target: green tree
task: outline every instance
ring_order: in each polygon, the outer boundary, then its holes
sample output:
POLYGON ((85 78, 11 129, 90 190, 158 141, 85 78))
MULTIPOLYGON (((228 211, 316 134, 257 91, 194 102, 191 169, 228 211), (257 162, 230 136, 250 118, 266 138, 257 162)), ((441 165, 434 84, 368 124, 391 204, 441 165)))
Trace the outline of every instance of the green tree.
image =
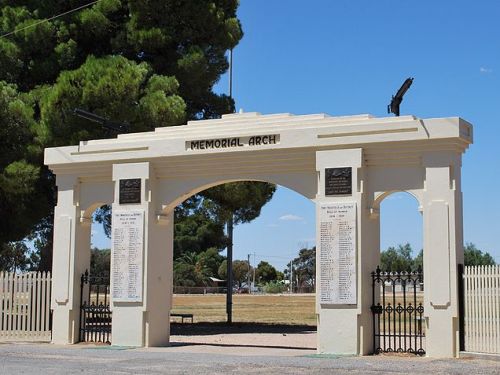
POLYGON ((36 269, 37 263, 37 257, 32 255, 28 253, 28 247, 23 241, 18 241, 14 242, 5 243, 0 245, 0 271, 6 271, 13 272, 31 270, 36 269))
POLYGON ((92 275, 103 275, 110 274, 110 265, 111 253, 110 249, 103 249, 93 248, 91 250, 90 273, 92 275))
POLYGON ((218 269, 218 274, 220 278, 224 280, 227 279, 227 259, 225 259, 220 265, 218 269))
POLYGON ((0 244, 23 239, 29 232, 30 228, 38 222, 49 208, 46 196, 47 192, 40 180, 43 174, 39 163, 38 150, 32 145, 34 137, 33 128, 35 123, 33 119, 33 111, 27 96, 18 92, 16 85, 10 84, 0 81, 0 215, 3 219, 0 228, 0 244))
POLYGON ((228 260, 232 262, 233 242, 233 231, 234 225, 250 222, 259 216, 262 208, 272 197, 276 189, 275 185, 263 182, 235 182, 213 187, 203 192, 203 196, 208 200, 207 206, 219 220, 226 223, 228 240, 227 248, 228 260))
POLYGON ((210 283, 209 277, 216 277, 218 269, 225 258, 220 255, 218 250, 214 248, 211 248, 198 254, 194 252, 185 252, 174 261, 174 284, 180 286, 205 286, 210 283))
POLYGON ((58 79, 60 72, 79 68, 91 54, 96 57, 121 56, 128 60, 147 63, 156 74, 176 77, 181 86, 181 95, 188 104, 188 118, 204 118, 217 117, 222 113, 230 112, 233 103, 227 96, 215 94, 212 89, 222 73, 228 69, 228 63, 224 53, 236 46, 243 34, 236 14, 238 0, 200 0, 195 2, 175 0, 156 1, 140 0, 103 0, 80 11, 21 30, 39 21, 89 3, 82 0, 73 0, 65 2, 53 0, 36 1, 32 0, 0 0, 0 33, 4 34, 17 29, 21 31, 0 40, 0 81, 17 82, 21 90, 27 92, 41 84, 51 85, 58 79))
MULTIPOLYGON (((232 265, 233 275, 233 287, 235 284, 238 288, 247 281, 249 272, 253 272, 253 268, 250 266, 249 268, 248 262, 243 260, 235 260, 232 265)), ((227 258, 221 264, 219 268, 218 274, 221 279, 227 279, 227 258)))
POLYGON ((413 259, 413 264, 412 269, 415 270, 419 269, 423 269, 423 249, 421 249, 417 256, 413 259))
POLYGON ((211 214, 211 212, 204 207, 203 197, 196 195, 186 201, 175 209, 174 244, 174 259, 176 259, 186 252, 191 252, 200 253, 209 249, 214 248, 220 251, 226 246, 227 240, 224 234, 224 227, 223 223, 211 214))
POLYGON ((487 252, 483 252, 477 248, 473 243, 467 243, 464 249, 464 264, 467 266, 490 265, 495 265, 496 263, 492 256, 487 252))
POLYGON ((174 272, 173 280, 175 286, 179 286, 192 287, 197 286, 197 277, 195 267, 194 265, 188 264, 182 262, 176 261, 173 268, 174 272))
POLYGON ((241 260, 237 260, 233 261, 233 272, 234 282, 238 285, 236 286, 240 287, 247 282, 249 273, 251 273, 253 269, 249 265, 247 261, 241 260))
MULTIPOLYGON (((315 287, 316 271, 316 246, 310 249, 306 248, 299 250, 299 256, 292 260, 292 283, 297 287, 315 287)), ((290 276, 290 261, 284 270, 284 278, 289 280, 290 276)))
POLYGON ((217 277, 219 268, 223 261, 224 261, 225 257, 220 254, 218 249, 212 247, 203 252, 198 255, 198 263, 202 269, 206 269, 207 273, 210 277, 217 277))
POLYGON ((55 84, 40 91, 41 121, 40 142, 45 145, 57 146, 77 143, 82 140, 94 139, 109 136, 95 123, 77 117, 72 114, 74 108, 80 107, 107 118, 129 123, 132 132, 151 130, 156 127, 181 124, 184 120, 186 107, 182 98, 177 95, 179 84, 175 78, 155 74, 146 62, 137 63, 120 56, 108 56, 100 58, 89 56, 85 62, 76 70, 61 72, 55 84))
POLYGON ((271 293, 275 294, 276 293, 280 293, 284 292, 285 288, 285 286, 283 282, 277 281, 270 281, 264 285, 264 292, 267 293, 271 293))
POLYGON ((208 277, 205 267, 197 267, 198 263, 198 255, 194 252, 186 252, 174 262, 174 285, 181 286, 200 286, 205 285, 208 277))
POLYGON ((383 271, 407 271, 412 269, 413 264, 411 244, 407 243, 403 245, 398 245, 397 248, 391 247, 381 253, 380 260, 380 266, 383 271))
POLYGON ((256 269, 256 278, 258 283, 266 283, 277 280, 277 270, 272 265, 265 261, 260 261, 256 269))
MULTIPOLYGON (((60 1, 0 0, 0 34, 19 31, 0 39, 0 82, 0 114, 0 123, 11 133, 4 144, 0 142, 0 158, 8 158, 1 167, 3 177, 0 183, 0 215, 12 219, 0 231, 0 243, 21 239, 29 233, 37 240, 42 256, 41 267, 46 269, 50 266, 51 230, 54 185, 53 176, 43 165, 43 147, 72 144, 84 139, 108 137, 107 133, 99 127, 85 122, 72 115, 73 107, 79 107, 113 119, 130 123, 131 131, 141 131, 153 127, 179 124, 183 119, 212 118, 233 111, 234 103, 229 97, 213 93, 213 86, 228 67, 225 53, 236 46, 242 36, 241 26, 236 16, 237 0, 203 0, 192 2, 173 0, 158 1, 136 0, 102 0, 83 9, 42 23, 37 22, 89 3, 82 0, 60 1), (8 105, 2 107, 3 97, 8 105), (20 124, 12 128, 9 123, 20 124), (11 186, 19 186, 14 192, 11 186)), ((109 210, 104 210, 108 216, 100 221, 109 221, 109 210)))

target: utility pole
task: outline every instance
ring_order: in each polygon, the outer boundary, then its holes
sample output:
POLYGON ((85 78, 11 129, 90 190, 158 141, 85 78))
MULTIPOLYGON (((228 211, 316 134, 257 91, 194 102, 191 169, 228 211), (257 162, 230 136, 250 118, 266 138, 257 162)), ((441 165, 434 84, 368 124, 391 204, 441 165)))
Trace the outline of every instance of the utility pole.
POLYGON ((229 65, 229 97, 232 98, 232 76, 233 58, 233 49, 230 49, 230 55, 229 53, 230 58, 229 65))
POLYGON ((293 265, 293 260, 291 260, 290 265, 290 293, 293 293, 293 278, 292 274, 293 270, 292 263, 293 265))
POLYGON ((255 258, 256 256, 255 251, 253 254, 254 258, 253 265, 254 263, 253 274, 253 284, 251 285, 255 286, 256 269, 256 262, 255 258))
MULTIPOLYGON (((227 234, 229 239, 231 239, 231 243, 228 244, 227 249, 227 283, 226 302, 227 322, 229 325, 232 324, 232 311, 233 273, 232 267, 233 257, 233 245, 232 241, 233 235, 233 216, 231 213, 231 216, 227 223, 227 234)), ((229 97, 232 98, 232 48, 230 51, 229 79, 229 97)))
POLYGON ((247 277, 247 285, 249 292, 250 295, 251 293, 251 287, 250 283, 251 273, 250 256, 250 254, 248 254, 247 257, 248 268, 247 277))
MULTIPOLYGON (((233 246, 232 242, 227 245, 227 288, 226 301, 227 323, 232 325, 232 294, 233 274, 232 270, 233 254, 233 246)), ((233 230, 233 219, 232 214, 228 222, 227 228, 228 234, 228 238, 232 239, 233 238, 232 234, 233 230)))

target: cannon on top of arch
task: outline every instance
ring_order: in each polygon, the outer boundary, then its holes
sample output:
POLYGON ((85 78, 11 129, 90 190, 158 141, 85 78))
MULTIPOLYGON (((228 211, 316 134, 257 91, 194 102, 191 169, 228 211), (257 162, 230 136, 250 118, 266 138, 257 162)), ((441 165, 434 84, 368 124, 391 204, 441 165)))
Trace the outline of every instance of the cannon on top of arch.
POLYGON ((457 265, 463 261, 461 170, 461 155, 472 142, 472 125, 459 118, 420 119, 413 116, 378 118, 367 115, 332 117, 324 114, 306 115, 242 113, 226 115, 220 119, 191 121, 185 126, 158 128, 151 132, 124 134, 112 139, 84 141, 78 145, 45 149, 45 162, 57 177, 58 199, 55 215, 52 309, 53 313, 53 343, 75 343, 78 339, 80 276, 88 268, 90 256, 89 218, 93 210, 101 204, 112 204, 114 215, 122 215, 123 223, 114 216, 113 231, 139 236, 133 250, 137 261, 133 275, 118 271, 128 269, 116 254, 127 250, 116 235, 113 239, 111 308, 113 312, 112 340, 115 345, 154 346, 167 344, 169 340, 169 315, 172 285, 173 208, 186 198, 211 186, 233 181, 251 180, 272 182, 290 188, 317 203, 317 280, 318 351, 322 353, 351 354, 368 354, 373 352, 373 331, 371 315, 371 273, 379 262, 379 204, 387 194, 394 191, 408 191, 417 198, 424 217, 424 247, 426 354, 432 357, 452 357, 458 354, 458 318, 457 265), (120 181, 136 179, 129 192, 132 201, 120 201, 120 181), (344 256, 341 270, 337 258, 344 256), (339 242, 339 229, 343 230, 343 238, 339 242))

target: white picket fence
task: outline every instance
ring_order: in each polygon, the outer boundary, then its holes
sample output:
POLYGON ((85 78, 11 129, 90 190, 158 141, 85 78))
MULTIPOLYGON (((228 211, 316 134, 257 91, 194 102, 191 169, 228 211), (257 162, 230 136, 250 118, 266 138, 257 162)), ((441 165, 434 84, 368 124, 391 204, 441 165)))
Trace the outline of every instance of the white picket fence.
POLYGON ((465 327, 465 351, 474 352, 500 354, 500 265, 494 266, 466 266, 464 269, 464 299, 465 317, 464 321, 465 327))
POLYGON ((7 272, 0 272, 0 341, 50 341, 51 337, 51 329, 50 324, 51 314, 50 307, 51 277, 50 272, 30 272, 22 274, 18 274, 7 272))

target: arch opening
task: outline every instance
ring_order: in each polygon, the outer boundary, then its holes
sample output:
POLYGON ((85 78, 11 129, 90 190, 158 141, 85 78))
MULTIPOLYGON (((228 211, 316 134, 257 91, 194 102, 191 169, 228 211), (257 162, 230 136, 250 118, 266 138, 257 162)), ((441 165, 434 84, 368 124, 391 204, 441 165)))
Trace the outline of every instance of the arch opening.
MULTIPOLYGON (((398 249, 406 246, 405 256, 411 256, 406 263, 401 263, 404 265, 409 264, 410 260, 418 256, 423 247, 423 224, 420 201, 416 194, 408 191, 390 191, 382 194, 377 197, 378 205, 380 212, 380 250, 384 251, 390 248, 394 249, 398 249), (408 248, 412 249, 408 254, 408 248)), ((400 261, 398 267, 402 267, 400 261)), ((397 269, 389 269, 393 272, 397 269)))
POLYGON ((373 287, 372 313, 374 314, 374 349, 376 353, 393 351, 410 352, 421 355, 425 355, 425 334, 426 328, 424 322, 423 257, 423 221, 418 198, 409 192, 396 192, 392 191, 378 195, 378 202, 380 209, 380 249, 379 268, 372 273, 373 287))
MULTIPOLYGON (((309 253, 302 251, 302 257, 314 256, 315 234, 315 206, 311 200, 291 189, 279 185, 273 197, 263 208, 260 215, 249 224, 234 226, 233 277, 233 324, 230 329, 221 325, 227 318, 224 293, 227 289, 226 267, 222 263, 227 261, 227 250, 221 248, 217 249, 221 266, 217 267, 217 279, 223 281, 220 287, 203 285, 191 286, 175 285, 182 280, 175 271, 184 271, 189 268, 194 271, 199 270, 207 250, 185 256, 178 249, 174 249, 174 291, 172 312, 181 314, 192 312, 196 327, 173 323, 172 328, 172 340, 185 342, 200 329, 216 334, 222 334, 227 332, 243 334, 238 344, 254 344, 266 346, 265 342, 257 343, 244 335, 254 333, 278 333, 282 337, 282 333, 288 331, 291 335, 308 333, 307 345, 312 349, 316 348, 315 329, 316 331, 315 298, 313 293, 298 295, 292 292, 302 291, 309 292, 314 290, 315 269, 305 270, 305 265, 293 260, 299 258, 299 250, 310 250, 309 253), (290 274, 290 263, 293 269, 290 274), (309 282, 310 288, 305 288, 309 282)), ((223 186, 223 182, 198 187, 188 201, 208 187, 223 186)), ((180 231, 187 228, 175 223, 175 237, 179 237, 180 231)), ((206 335, 203 341, 208 344, 217 336, 206 335)), ((282 339, 280 345, 285 347, 289 346, 286 339, 282 339)), ((179 215, 175 214, 175 219, 179 220, 179 215)), ((315 266, 314 260, 308 264, 315 266)), ((247 182, 256 182, 245 180, 237 180, 247 182)))

